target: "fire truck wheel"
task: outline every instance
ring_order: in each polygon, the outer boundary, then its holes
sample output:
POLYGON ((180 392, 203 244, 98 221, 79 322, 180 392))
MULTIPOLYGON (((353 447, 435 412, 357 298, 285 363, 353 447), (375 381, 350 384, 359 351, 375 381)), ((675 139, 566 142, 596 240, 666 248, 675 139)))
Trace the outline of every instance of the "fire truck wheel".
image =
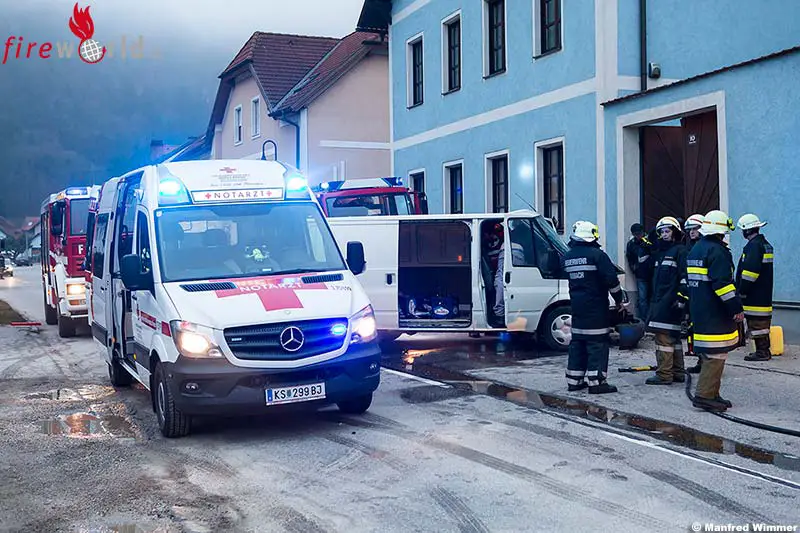
POLYGON ((112 363, 108 364, 108 373, 111 384, 115 387, 126 387, 131 385, 133 380, 132 376, 121 366, 115 354, 115 356, 112 363))
POLYGON ((57 310, 49 305, 47 301, 46 294, 44 297, 44 301, 45 321, 47 325, 56 325, 58 322, 58 317, 57 310))
POLYGON ((59 315, 58 318, 58 328, 59 336, 63 338, 74 337, 76 333, 76 326, 74 321, 72 318, 59 315))
POLYGON ((191 425, 191 417, 184 414, 176 408, 173 396, 168 385, 166 374, 161 363, 156 366, 154 383, 155 387, 153 391, 159 428, 163 436, 169 438, 183 437, 190 433, 191 425))
POLYGON ((357 415, 365 413, 371 405, 374 394, 370 393, 365 395, 352 398, 338 402, 337 405, 340 411, 346 414, 352 414, 357 415))

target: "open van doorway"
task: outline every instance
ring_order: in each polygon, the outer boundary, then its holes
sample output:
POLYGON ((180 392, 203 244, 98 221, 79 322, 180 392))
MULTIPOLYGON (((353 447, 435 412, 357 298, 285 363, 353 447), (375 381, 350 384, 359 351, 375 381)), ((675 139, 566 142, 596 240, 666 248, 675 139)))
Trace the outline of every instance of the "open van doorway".
POLYGON ((472 281, 471 227, 467 222, 459 220, 419 221, 402 220, 399 224, 398 292, 399 324, 400 328, 468 328, 472 322, 472 281))

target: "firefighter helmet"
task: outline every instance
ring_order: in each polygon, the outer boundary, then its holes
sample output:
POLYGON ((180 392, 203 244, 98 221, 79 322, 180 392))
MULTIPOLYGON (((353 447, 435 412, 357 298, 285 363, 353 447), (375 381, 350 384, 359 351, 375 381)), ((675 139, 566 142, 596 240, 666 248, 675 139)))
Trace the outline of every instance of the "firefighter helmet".
POLYGON ((655 227, 657 231, 665 227, 672 227, 677 230, 680 230, 680 224, 675 217, 668 216, 660 219, 655 227))
POLYGON ((698 229, 702 226, 704 218, 702 214, 693 214, 687 219, 684 225, 684 229, 688 231, 694 229, 698 229))
POLYGON ((759 228, 765 226, 768 222, 761 221, 756 214, 745 214, 739 219, 737 224, 739 228, 743 230, 747 230, 759 228))
POLYGON ((732 219, 724 212, 720 210, 712 210, 705 215, 703 224, 700 230, 703 235, 725 235, 735 229, 732 219))
POLYGON ((587 221, 578 221, 573 224, 571 239, 587 242, 593 242, 599 239, 599 230, 597 226, 591 222, 587 221))

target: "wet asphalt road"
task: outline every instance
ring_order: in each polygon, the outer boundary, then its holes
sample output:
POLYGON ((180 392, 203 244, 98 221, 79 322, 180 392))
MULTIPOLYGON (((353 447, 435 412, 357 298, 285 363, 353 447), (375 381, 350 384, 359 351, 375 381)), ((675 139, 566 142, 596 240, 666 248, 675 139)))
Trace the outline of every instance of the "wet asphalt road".
MULTIPOLYGON (((61 340, 52 326, 36 334, 0 326, 0 510, 0 531, 289 531, 293 532, 376 531, 484 532, 489 531, 687 531, 693 522, 796 524, 799 489, 660 448, 637 432, 611 431, 601 424, 557 410, 541 409, 480 393, 488 388, 441 384, 438 380, 459 381, 467 367, 513 365, 518 360, 544 356, 563 361, 563 355, 538 353, 531 346, 488 339, 409 337, 385 346, 385 366, 403 371, 410 362, 415 373, 429 359, 436 382, 386 369, 370 412, 362 417, 341 415, 334 408, 307 414, 204 420, 190 437, 170 441, 159 436, 145 390, 108 388, 104 361, 91 337, 61 340)), ((42 320, 41 293, 36 270, 20 268, 14 279, 0 281, 0 298, 35 319, 42 320)))

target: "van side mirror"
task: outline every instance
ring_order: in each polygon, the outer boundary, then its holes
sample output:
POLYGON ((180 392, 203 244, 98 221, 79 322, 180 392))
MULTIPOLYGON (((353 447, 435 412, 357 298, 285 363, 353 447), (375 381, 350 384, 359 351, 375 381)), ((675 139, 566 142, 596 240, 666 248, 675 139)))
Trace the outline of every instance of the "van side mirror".
POLYGON ((350 270, 354 275, 358 275, 364 272, 366 264, 363 245, 362 242, 348 242, 347 245, 346 261, 350 270))
POLYGON ((133 291, 144 290, 152 290, 154 286, 152 272, 143 272, 141 259, 138 255, 130 254, 123 257, 121 263, 121 277, 126 289, 133 291))

